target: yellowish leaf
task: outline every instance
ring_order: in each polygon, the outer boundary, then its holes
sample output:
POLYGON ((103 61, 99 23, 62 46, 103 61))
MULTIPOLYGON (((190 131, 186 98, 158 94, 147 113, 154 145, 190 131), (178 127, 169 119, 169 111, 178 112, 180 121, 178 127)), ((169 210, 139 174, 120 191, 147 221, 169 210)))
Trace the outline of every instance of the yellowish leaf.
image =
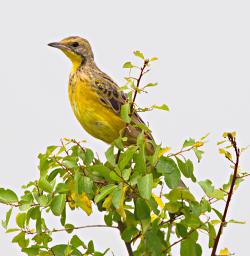
POLYGON ((203 141, 199 141, 197 142, 192 146, 197 148, 198 147, 200 147, 204 145, 204 142, 203 141))
POLYGON ((221 223, 221 221, 219 220, 211 220, 211 224, 213 225, 217 225, 221 223))
POLYGON ((228 136, 228 132, 224 132, 222 136, 222 137, 226 138, 228 136))
POLYGON ((210 134, 211 133, 207 133, 207 134, 200 138, 200 140, 205 140, 210 134))
POLYGON ((232 131, 234 132, 231 132, 231 135, 234 137, 236 137, 237 133, 236 135, 236 131, 232 131))
POLYGON ((229 250, 227 248, 225 248, 221 250, 220 249, 219 256, 229 256, 230 254, 229 250))
POLYGON ((223 148, 219 148, 219 153, 225 155, 226 154, 226 150, 223 148))
POLYGON ((128 186, 124 186, 122 191, 122 195, 120 203, 120 207, 116 210, 119 215, 124 219, 126 219, 126 214, 124 208, 124 202, 125 196, 127 189, 128 186))
POLYGON ((102 206, 108 210, 110 209, 112 202, 112 194, 111 194, 107 197, 106 198, 104 201, 102 206))
POLYGON ((159 158, 163 155, 171 150, 171 148, 169 147, 165 147, 166 148, 162 148, 160 151, 158 156, 159 158))
POLYGON ((151 213, 151 222, 153 222, 158 216, 157 215, 153 213, 152 215, 151 213))
POLYGON ((157 203, 160 207, 162 210, 164 208, 164 204, 161 198, 155 194, 153 192, 152 195, 157 203))
POLYGON ((71 194, 68 194, 67 197, 67 201, 69 206, 72 210, 76 208, 76 205, 74 200, 72 199, 71 194))
POLYGON ((77 206, 78 206, 89 215, 92 213, 92 204, 90 200, 84 191, 81 195, 76 196, 76 194, 77 193, 73 192, 71 194, 72 199, 75 201, 77 206))

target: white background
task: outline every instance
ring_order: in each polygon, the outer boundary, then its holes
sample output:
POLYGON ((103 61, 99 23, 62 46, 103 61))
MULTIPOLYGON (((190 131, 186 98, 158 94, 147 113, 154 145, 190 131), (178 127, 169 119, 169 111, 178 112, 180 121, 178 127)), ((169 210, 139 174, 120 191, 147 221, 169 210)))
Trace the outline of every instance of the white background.
MULTIPOLYGON (((153 65, 148 81, 159 82, 159 86, 152 89, 150 94, 139 98, 139 103, 144 106, 156 103, 167 103, 171 109, 169 113, 158 111, 144 115, 144 119, 149 122, 156 140, 177 150, 184 140, 189 137, 199 137, 211 131, 203 162, 195 168, 199 180, 209 178, 218 186, 225 182, 230 171, 225 160, 218 154, 216 143, 224 131, 237 130, 240 144, 244 146, 250 143, 250 115, 249 90, 250 48, 249 26, 250 22, 250 1, 134 1, 130 0, 124 1, 111 0, 101 1, 79 1, 50 0, 36 1, 29 0, 17 1, 9 0, 1 3, 0 16, 1 31, 0 50, 0 73, 1 77, 0 110, 1 123, 0 128, 0 168, 1 174, 0 187, 8 187, 20 192, 21 185, 38 177, 37 164, 37 154, 45 150, 46 146, 59 143, 60 138, 67 137, 88 140, 89 146, 99 153, 106 149, 107 145, 87 135, 77 122, 70 108, 67 96, 67 82, 71 64, 59 51, 47 47, 47 43, 73 35, 79 35, 88 39, 92 44, 97 65, 122 86, 127 72, 120 67, 126 60, 133 60, 132 51, 139 49, 149 56, 159 56, 159 61, 153 65)), ((220 244, 220 248, 229 247, 231 251, 241 256, 248 255, 250 221, 249 210, 249 180, 247 180, 234 195, 229 214, 229 218, 248 221, 246 225, 228 225, 220 244)), ((91 230, 87 229, 78 232, 86 242, 93 238, 98 249, 112 248, 115 255, 126 255, 125 247, 117 235, 116 231, 99 229, 91 230)), ((0 255, 22 255, 16 245, 11 243, 12 234, 5 235, 1 227, 0 232, 0 255)), ((71 213, 73 221, 77 226, 92 223, 101 223, 101 216, 94 214, 89 219, 81 210, 71 213)), ((242 169, 250 168, 249 152, 242 156, 242 169)), ((67 243, 68 239, 66 234, 57 234, 57 241, 67 243)), ((4 218, 7 208, 0 206, 0 219, 4 218)), ((50 218, 51 226, 57 225, 58 221, 50 218)), ((198 195, 201 188, 194 187, 198 195)), ((206 240, 202 241, 205 247, 206 240)))

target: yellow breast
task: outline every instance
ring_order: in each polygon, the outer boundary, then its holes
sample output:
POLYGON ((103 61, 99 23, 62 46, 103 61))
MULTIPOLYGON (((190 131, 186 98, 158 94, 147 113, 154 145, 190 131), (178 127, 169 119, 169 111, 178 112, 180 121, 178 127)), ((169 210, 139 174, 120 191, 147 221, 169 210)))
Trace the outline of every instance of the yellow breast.
POLYGON ((101 103, 98 95, 96 91, 91 86, 91 80, 87 76, 80 79, 76 72, 74 75, 72 75, 69 83, 68 92, 71 105, 75 115, 78 120, 84 129, 91 135, 108 143, 110 143, 119 137, 119 132, 125 125, 121 118, 110 109, 106 107, 101 103))

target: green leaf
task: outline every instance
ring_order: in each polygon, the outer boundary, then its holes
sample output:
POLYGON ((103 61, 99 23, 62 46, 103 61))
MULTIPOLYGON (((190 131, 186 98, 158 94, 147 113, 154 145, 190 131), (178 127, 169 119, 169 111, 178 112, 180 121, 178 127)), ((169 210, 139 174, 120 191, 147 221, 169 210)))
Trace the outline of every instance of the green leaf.
POLYGON ((65 203, 66 199, 66 195, 64 194, 60 194, 56 196, 55 196, 52 201, 51 204, 51 209, 52 213, 56 216, 60 216, 62 213, 65 207, 66 201, 65 203))
POLYGON ((89 254, 93 254, 95 250, 94 247, 93 241, 91 241, 93 240, 89 241, 88 246, 88 248, 86 252, 84 253, 88 255, 89 254))
POLYGON ((36 231, 38 235, 39 233, 39 236, 42 232, 42 221, 41 216, 41 212, 39 209, 39 215, 36 221, 36 231))
POLYGON ((29 242, 29 240, 27 239, 25 239, 25 233, 26 232, 22 231, 12 239, 12 243, 18 243, 18 245, 22 248, 24 248, 28 246, 29 242))
POLYGON ((214 198, 219 200, 224 199, 225 194, 222 190, 216 189, 214 189, 214 191, 212 195, 213 198, 214 196, 214 198))
POLYGON ((26 253, 28 256, 34 256, 39 255, 39 250, 40 252, 39 246, 35 245, 34 245, 29 248, 22 248, 22 252, 26 253))
POLYGON ((133 52, 135 56, 136 56, 144 60, 144 56, 143 53, 138 50, 133 52))
POLYGON ((65 193, 66 193, 70 190, 68 184, 64 183, 58 183, 56 187, 55 192, 64 194, 65 193))
POLYGON ((65 224, 64 226, 67 233, 72 233, 74 230, 74 225, 70 224, 65 224))
POLYGON ((93 180, 92 180, 88 177, 84 176, 83 179, 83 191, 88 195, 89 199, 93 199, 94 195, 93 186, 93 180))
POLYGON ((213 186, 211 181, 207 179, 206 180, 198 182, 198 183, 206 194, 207 195, 210 197, 211 197, 214 190, 214 186, 213 186))
POLYGON ((121 172, 118 170, 114 171, 111 171, 109 175, 109 177, 112 181, 116 181, 119 182, 123 180, 120 178, 121 176, 121 172))
POLYGON ((147 255, 158 256, 163 256, 167 254, 165 253, 163 253, 163 249, 167 247, 165 247, 166 244, 164 240, 164 234, 163 232, 159 230, 158 221, 160 221, 156 219, 153 223, 152 225, 152 229, 150 229, 146 232, 146 236, 145 240, 146 248, 147 255))
POLYGON ((112 193, 112 203, 116 209, 120 208, 122 198, 123 192, 123 187, 121 186, 119 186, 115 188, 112 193))
MULTIPOLYGON (((96 164, 96 165, 89 166, 88 169, 89 171, 90 169, 91 173, 96 172, 99 177, 99 175, 104 178, 106 179, 104 180, 110 181, 110 177, 109 175, 111 171, 109 168, 104 165, 100 164, 96 164)), ((114 163, 113 160, 114 160, 112 157, 112 163, 114 163)))
POLYGON ((239 221, 232 219, 231 219, 227 222, 229 223, 240 224, 244 224, 247 222, 243 221, 239 221))
POLYGON ((199 163, 201 159, 203 154, 204 154, 204 151, 200 150, 196 148, 193 149, 193 150, 198 160, 199 163))
POLYGON ((187 235, 187 228, 183 225, 181 223, 177 223, 176 226, 176 233, 178 237, 182 236, 180 237, 186 237, 187 235))
POLYGON ((49 166, 51 162, 52 161, 50 161, 46 158, 49 157, 45 154, 46 155, 42 154, 39 154, 38 159, 39 157, 40 161, 39 165, 40 175, 41 177, 46 176, 49 168, 49 166))
POLYGON ((134 66, 131 62, 127 62, 123 64, 123 68, 129 68, 130 69, 134 67, 134 66))
POLYGON ((119 159, 118 166, 121 169, 119 170, 123 170, 128 164, 132 159, 137 149, 137 146, 131 146, 122 154, 121 154, 119 159))
POLYGON ((167 186, 171 189, 179 185, 181 179, 179 178, 181 177, 180 172, 176 164, 173 159, 166 157, 162 156, 159 161, 156 167, 158 173, 162 173, 164 175, 167 186))
POLYGON ((180 187, 178 187, 173 189, 165 196, 167 197, 169 201, 173 201, 174 202, 180 200, 184 200, 188 201, 195 202, 195 198, 186 188, 180 187))
POLYGON ((44 177, 41 177, 38 182, 39 189, 40 187, 43 191, 51 193, 53 191, 53 187, 51 183, 44 177))
POLYGON ((87 247, 83 241, 76 235, 75 235, 71 238, 70 243, 73 247, 77 248, 81 246, 85 249, 87 248, 87 247))
POLYGON ((151 197, 152 190, 153 184, 153 175, 151 174, 146 174, 146 175, 138 179, 138 189, 140 194, 142 198, 149 200, 151 197))
MULTIPOLYGON (((200 221, 199 217, 198 217, 194 215, 189 215, 181 222, 185 225, 192 228, 196 229, 201 225, 201 221, 200 221)), ((193 232, 192 235, 195 235, 195 232, 193 232)))
POLYGON ((115 156, 114 153, 114 146, 110 146, 106 152, 105 153, 106 158, 109 163, 113 166, 115 166, 116 162, 115 156))
POLYGON ((157 105, 153 105, 149 108, 159 109, 160 110, 169 111, 169 107, 165 104, 163 104, 159 106, 157 105))
POLYGON ((225 195, 224 192, 218 189, 215 189, 210 180, 206 179, 206 180, 198 182, 198 183, 201 187, 205 193, 208 197, 212 197, 217 199, 219 200, 223 199, 225 195))
POLYGON ((193 173, 194 169, 192 161, 188 159, 185 163, 187 169, 191 176, 190 176, 193 182, 196 182, 196 179, 193 173))
POLYGON ((96 204, 99 202, 112 192, 117 186, 118 185, 110 184, 108 185, 107 185, 103 187, 100 189, 100 193, 97 195, 96 195, 94 200, 96 204))
POLYGON ((144 199, 138 198, 137 200, 136 198, 135 205, 135 216, 137 220, 142 220, 151 218, 150 217, 150 210, 147 204, 144 199))
POLYGON ((193 170, 194 170, 192 161, 188 159, 186 162, 183 162, 180 158, 176 157, 175 157, 177 161, 178 166, 180 170, 185 177, 190 178, 191 178, 195 183, 196 179, 193 174, 193 170))
POLYGON ((196 256, 201 256, 202 254, 202 248, 200 244, 196 243, 195 246, 196 256))
POLYGON ((58 147, 59 146, 52 145, 50 146, 48 146, 46 150, 46 153, 44 153, 48 156, 50 156, 58 147))
POLYGON ((149 83, 142 88, 145 89, 149 87, 154 87, 158 85, 158 83, 149 83))
POLYGON ((74 179, 74 186, 75 192, 77 196, 81 194, 83 191, 83 178, 80 173, 79 170, 75 170, 74 179))
MULTIPOLYGON (((37 234, 31 239, 37 243, 38 244, 34 246, 37 246, 39 244, 43 244, 44 246, 48 246, 48 243, 52 241, 52 240, 51 236, 45 233, 40 233, 42 234, 37 234)), ((33 255, 35 256, 39 255, 37 254, 33 255)))
MULTIPOLYGON (((134 159, 135 165, 134 169, 135 173, 136 171, 140 173, 145 173, 146 169, 146 164, 145 147, 144 142, 142 143, 144 144, 139 146, 139 150, 137 152, 136 151, 134 155, 134 159)), ((139 145, 138 142, 137 144, 139 145)))
POLYGON ((66 222, 66 206, 62 212, 60 219, 61 226, 62 224, 64 226, 66 222))
POLYGON ((201 213, 211 212, 211 206, 209 202, 207 201, 209 200, 207 200, 203 197, 200 202, 200 205, 201 213))
POLYGON ((38 219, 41 215, 40 208, 39 206, 32 208, 27 212, 27 217, 25 218, 29 219, 30 218, 34 220, 38 219))
POLYGON ((34 202, 34 198, 31 192, 29 191, 25 191, 23 196, 21 196, 21 204, 32 204, 34 202))
POLYGON ((70 245, 64 244, 60 244, 55 246, 54 245, 51 249, 51 252, 52 250, 54 256, 82 256, 82 253, 74 247, 70 245))
POLYGON ((180 256, 201 256, 201 252, 202 253, 200 245, 196 243, 191 239, 186 239, 182 241, 181 240, 180 252, 180 256))
POLYGON ((0 202, 2 202, 8 204, 14 203, 18 202, 18 198, 15 192, 9 189, 0 188, 0 202))
POLYGON ((9 228, 11 229, 7 229, 6 232, 6 233, 10 233, 20 231, 20 229, 18 228, 9 228))
POLYGON ((84 164, 88 166, 89 165, 91 164, 94 158, 94 154, 92 150, 88 148, 86 148, 85 155, 84 164))
POLYGON ((17 224, 20 228, 24 228, 25 226, 26 217, 26 213, 18 213, 16 216, 16 222, 17 224))
POLYGON ((107 226, 112 226, 112 212, 109 212, 108 214, 104 216, 104 220, 107 226))
POLYGON ((130 111, 130 104, 128 103, 126 103, 122 105, 121 108, 120 115, 122 119, 125 123, 129 123, 131 122, 130 111))
POLYGON ((122 172, 122 176, 125 181, 128 181, 131 173, 131 168, 127 169, 124 169, 122 172))
POLYGON ((77 161, 78 163, 78 157, 67 156, 63 158, 63 164, 67 167, 65 168, 72 169, 77 168, 78 166, 77 161))
POLYGON ((213 247, 216 236, 216 232, 214 226, 212 224, 208 223, 208 227, 209 241, 209 248, 212 248, 213 247))
POLYGON ((2 221, 2 225, 4 229, 7 229, 8 225, 12 212, 12 208, 11 208, 7 211, 6 216, 4 221, 2 221))
POLYGON ((126 227, 124 231, 123 231, 121 236, 124 241, 126 242, 130 242, 133 236, 139 232, 137 228, 132 226, 130 227, 126 227))
POLYGON ((49 182, 50 182, 55 179, 57 175, 62 173, 63 172, 64 174, 65 171, 61 168, 56 168, 58 169, 54 169, 49 175, 47 179, 49 182))
POLYGON ((183 148, 187 147, 192 146, 195 144, 195 140, 193 138, 189 138, 189 139, 184 141, 183 148))

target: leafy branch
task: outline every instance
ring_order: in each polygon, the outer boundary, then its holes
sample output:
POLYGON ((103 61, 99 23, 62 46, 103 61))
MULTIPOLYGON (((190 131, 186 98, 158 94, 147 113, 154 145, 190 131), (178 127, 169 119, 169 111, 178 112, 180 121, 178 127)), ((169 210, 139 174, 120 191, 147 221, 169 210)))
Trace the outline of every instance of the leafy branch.
POLYGON ((228 194, 225 207, 221 220, 220 226, 214 242, 214 245, 212 251, 211 256, 215 256, 219 242, 220 239, 223 231, 223 229, 226 223, 226 219, 230 203, 236 183, 239 165, 240 155, 240 149, 238 148, 235 136, 234 137, 232 133, 228 133, 227 136, 227 137, 234 149, 236 159, 235 164, 227 155, 226 158, 229 158, 230 162, 233 162, 234 164, 234 170, 231 185, 228 194))

